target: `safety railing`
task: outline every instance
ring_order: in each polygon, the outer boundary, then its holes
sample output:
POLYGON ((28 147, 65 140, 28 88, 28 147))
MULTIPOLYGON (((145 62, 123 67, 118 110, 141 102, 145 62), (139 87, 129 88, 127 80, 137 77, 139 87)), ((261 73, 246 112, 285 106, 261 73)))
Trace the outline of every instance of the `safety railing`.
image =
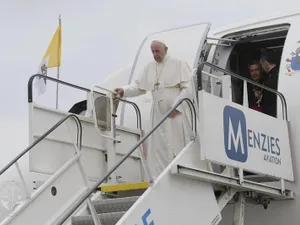
POLYGON ((192 101, 191 100, 187 98, 183 98, 178 101, 163 117, 141 140, 132 147, 132 149, 128 151, 126 155, 110 170, 107 172, 105 176, 91 187, 91 189, 86 192, 82 197, 78 199, 74 205, 67 209, 61 217, 58 223, 59 224, 63 224, 74 212, 85 200, 89 198, 89 197, 115 170, 133 153, 150 135, 167 119, 176 108, 184 102, 187 102, 189 106, 193 113, 193 131, 195 136, 196 136, 197 128, 196 130, 197 124, 196 115, 196 111, 192 101))
MULTIPOLYGON (((34 74, 29 78, 28 85, 28 101, 29 103, 33 102, 33 85, 34 79, 38 77, 43 79, 52 81, 63 85, 83 91, 87 92, 91 92, 91 90, 87 88, 77 85, 65 81, 59 80, 54 78, 39 74, 34 74)), ((141 114, 138 106, 133 102, 123 99, 119 99, 120 101, 133 106, 135 110, 137 118, 137 127, 138 129, 142 129, 141 116, 141 114)), ((94 91, 96 93, 104 96, 106 95, 100 92, 94 91)))
POLYGON ((40 137, 36 140, 18 155, 3 168, 0 172, 0 176, 6 171, 13 165, 15 164, 16 167, 26 194, 27 199, 31 198, 29 190, 26 184, 25 180, 18 163, 18 160, 23 156, 35 146, 44 139, 62 124, 67 120, 70 118, 73 118, 76 124, 77 128, 77 137, 75 151, 77 153, 81 150, 82 140, 82 128, 81 123, 78 117, 74 114, 68 114, 58 122, 40 137))
MULTIPOLYGON (((211 63, 207 62, 202 62, 199 67, 201 69, 201 71, 204 66, 205 65, 210 67, 232 77, 234 77, 243 81, 254 85, 272 93, 276 94, 279 98, 281 102, 282 110, 282 115, 284 120, 288 120, 287 105, 286 100, 283 94, 277 91, 267 87, 264 85, 258 83, 250 79, 246 78, 242 76, 226 70, 215 65, 211 63)), ((198 78, 200 89, 202 89, 202 72, 204 72, 205 71, 202 71, 197 75, 201 76, 198 78)), ((216 79, 220 79, 220 77, 218 77, 210 73, 205 72, 206 75, 216 79)))
POLYGON ((116 142, 119 141, 116 139, 115 128, 115 118, 113 110, 114 109, 114 105, 113 92, 110 90, 102 87, 98 85, 94 85, 91 90, 90 99, 90 103, 92 114, 94 121, 94 126, 99 136, 112 140, 116 142), (108 92, 109 93, 107 97, 110 99, 110 106, 109 106, 111 111, 110 111, 112 119, 111 120, 111 136, 105 135, 102 134, 99 129, 97 121, 95 109, 94 96, 95 88, 97 88, 108 92))
MULTIPOLYGON (((110 93, 112 93, 112 91, 108 89, 96 85, 91 89, 90 89, 77 85, 61 80, 39 74, 36 74, 31 76, 28 82, 28 101, 29 103, 33 102, 33 85, 34 79, 38 77, 41 79, 49 80, 72 88, 87 92, 87 93, 91 93, 91 99, 92 99, 91 103, 95 102, 93 100, 93 93, 100 94, 98 95, 106 96, 105 94, 94 90, 96 87, 101 89, 110 93)), ((141 117, 141 113, 139 107, 135 103, 125 99, 118 98, 118 101, 122 102, 126 104, 130 104, 134 109, 136 114, 137 120, 136 119, 137 128, 140 132, 140 136, 142 136, 143 135, 141 117)), ((142 154, 140 154, 141 162, 144 169, 145 173, 148 178, 150 183, 153 183, 150 171, 150 169, 148 168, 144 158, 142 154)), ((110 139, 114 141, 114 145, 117 140, 115 135, 112 137, 105 135, 101 134, 101 133, 98 128, 98 123, 96 122, 95 113, 93 113, 94 119, 94 125, 97 133, 102 137, 110 139)), ((110 161, 114 161, 114 157, 109 157, 108 155, 108 160, 110 161)), ((113 117, 111 122, 116 121, 113 119, 115 119, 114 115, 111 115, 113 117)), ((115 123, 113 123, 111 129, 114 129, 115 123)), ((112 156, 111 152, 109 152, 110 156, 112 156)), ((92 104, 92 105, 92 111, 94 107, 92 104)), ((114 180, 115 179, 111 180, 113 182, 114 180)), ((112 101, 111 99, 111 103, 112 105, 112 101)), ((111 113, 112 114, 112 110, 111 113)))
MULTIPOLYGON (((205 65, 210 67, 232 77, 234 77, 243 81, 244 83, 244 88, 247 87, 246 83, 249 83, 270 92, 275 94, 279 97, 281 101, 282 111, 282 116, 284 120, 288 120, 287 105, 285 98, 283 94, 277 91, 267 87, 263 85, 249 79, 241 76, 232 72, 228 71, 213 64, 208 62, 202 62, 199 67, 198 71, 201 70, 198 74, 200 77, 198 78, 200 90, 202 90, 202 73, 203 73, 215 79, 220 82, 220 77, 217 76, 207 72, 203 71, 202 70, 204 66, 205 65)), ((283 178, 281 178, 280 181, 281 191, 283 195, 285 191, 285 182, 283 178)), ((239 178, 240 182, 242 182, 244 178, 243 174, 244 170, 240 168, 238 170, 239 178)))
MULTIPOLYGON (((117 93, 111 90, 105 88, 98 85, 94 85, 91 90, 90 99, 90 103, 92 114, 94 121, 94 125, 97 132, 99 136, 113 140, 113 149, 111 149, 108 153, 108 169, 109 169, 114 165, 115 165, 116 152, 115 147, 115 143, 119 141, 116 138, 115 120, 116 118, 113 111, 114 109, 114 100, 120 100, 120 98, 113 97, 117 94, 117 93), (111 136, 104 135, 100 132, 97 121, 95 109, 94 98, 93 94, 94 94, 96 88, 108 92, 108 97, 110 100, 111 123, 111 136)), ((146 163, 146 160, 143 154, 139 150, 139 155, 141 160, 142 166, 149 181, 149 183, 153 183, 153 181, 151 173, 149 168, 146 163)), ((140 134, 140 138, 142 137, 143 133, 141 126, 142 125, 138 125, 138 127, 140 134)), ((113 174, 111 180, 113 182, 115 181, 115 177, 113 174)), ((139 121, 141 121, 141 118, 139 118, 139 121)))
MULTIPOLYGON (((92 99, 93 100, 93 93, 100 94, 98 95, 106 96, 105 94, 94 90, 95 87, 99 88, 110 93, 114 93, 110 90, 96 85, 91 89, 90 89, 77 85, 61 80, 39 74, 36 74, 31 76, 28 82, 28 101, 29 103, 33 102, 33 85, 34 79, 38 77, 42 79, 48 80, 76 89, 87 92, 92 94, 90 95, 92 99)), ((136 114, 137 120, 136 119, 137 128, 139 131, 141 136, 143 135, 141 114, 140 110, 136 103, 130 101, 125 99, 119 98, 117 100, 126 104, 130 104, 134 109, 136 114)), ((148 167, 142 154, 140 154, 141 162, 145 172, 145 174, 148 178, 150 183, 153 183, 151 175, 150 170, 148 167)), ((105 135, 101 134, 101 133, 98 128, 98 123, 96 123, 95 112, 94 115, 94 125, 97 133, 101 136, 112 140, 115 142, 117 142, 116 136, 112 137, 105 135)), ((116 118, 112 114, 113 120, 111 121, 115 121, 114 119, 116 118)), ((114 129, 115 124, 114 122, 112 129, 114 129)), ((111 157, 107 160, 111 161, 112 157, 111 157)), ((95 101, 90 101, 92 103, 95 101)), ((92 109, 94 108, 92 105, 92 109)), ((112 105, 112 100, 111 103, 112 105)))

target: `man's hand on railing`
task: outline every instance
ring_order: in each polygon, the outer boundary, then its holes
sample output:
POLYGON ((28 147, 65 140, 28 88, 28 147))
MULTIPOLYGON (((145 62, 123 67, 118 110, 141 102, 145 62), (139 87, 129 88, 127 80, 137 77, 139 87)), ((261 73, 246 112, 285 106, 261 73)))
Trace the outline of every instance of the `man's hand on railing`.
POLYGON ((181 115, 181 112, 175 109, 171 114, 169 117, 169 118, 173 119, 177 116, 181 115))
POLYGON ((116 88, 115 90, 114 88, 114 93, 115 91, 114 96, 117 98, 122 98, 124 94, 124 90, 121 88, 116 88))

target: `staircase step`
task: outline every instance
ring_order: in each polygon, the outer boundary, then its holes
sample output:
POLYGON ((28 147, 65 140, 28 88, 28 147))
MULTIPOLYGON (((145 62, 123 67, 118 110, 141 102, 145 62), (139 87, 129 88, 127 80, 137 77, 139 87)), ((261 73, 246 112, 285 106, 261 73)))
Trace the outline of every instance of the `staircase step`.
MULTIPOLYGON (((121 211, 123 212, 118 212, 108 213, 98 214, 98 218, 99 218, 102 225, 115 225, 121 218, 126 212, 127 211, 121 211)), ((91 215, 88 215, 84 216, 78 216, 72 217, 71 222, 72 225, 94 225, 94 223, 91 215)))
POLYGON ((118 184, 106 185, 99 187, 99 190, 103 193, 115 192, 122 191, 129 191, 133 190, 146 189, 150 186, 148 182, 138 182, 134 183, 122 183, 118 184))
POLYGON ((115 212, 126 211, 138 200, 139 196, 135 196, 133 197, 117 198, 111 199, 107 199, 97 200, 93 202, 93 204, 98 214, 103 213, 108 213, 115 212))

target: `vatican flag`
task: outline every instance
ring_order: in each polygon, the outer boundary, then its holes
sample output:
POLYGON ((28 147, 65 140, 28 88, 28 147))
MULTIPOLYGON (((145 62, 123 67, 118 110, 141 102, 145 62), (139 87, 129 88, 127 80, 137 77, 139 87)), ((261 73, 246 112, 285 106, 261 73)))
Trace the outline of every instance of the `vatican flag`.
MULTIPOLYGON (((47 76, 47 72, 48 68, 50 68, 59 67, 61 63, 61 24, 60 22, 58 27, 56 31, 46 52, 43 57, 40 65, 39 66, 37 73, 43 75, 47 76)), ((35 86, 37 89, 38 95, 39 95, 43 94, 46 90, 46 79, 37 77, 35 80, 35 86)))

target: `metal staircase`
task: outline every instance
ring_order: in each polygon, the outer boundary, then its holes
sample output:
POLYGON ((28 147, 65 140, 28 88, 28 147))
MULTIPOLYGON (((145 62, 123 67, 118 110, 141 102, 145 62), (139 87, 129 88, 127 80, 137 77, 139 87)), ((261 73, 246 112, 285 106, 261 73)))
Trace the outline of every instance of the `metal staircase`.
MULTIPOLYGON (((188 197, 187 192, 180 190, 181 187, 190 188, 194 191, 190 201, 194 200, 198 205, 182 205, 191 209, 205 208, 206 204, 210 204, 208 211, 213 210, 211 215, 203 215, 203 219, 209 220, 213 224, 218 224, 221 219, 220 211, 228 204, 234 203, 234 225, 240 225, 244 224, 245 202, 263 205, 265 209, 271 201, 284 200, 291 200, 295 198, 293 191, 286 188, 285 181, 293 182, 292 162, 289 165, 290 155, 289 139, 286 143, 283 164, 288 170, 283 172, 275 167, 274 171, 263 171, 248 164, 245 159, 242 164, 235 155, 228 157, 228 149, 224 148, 222 137, 218 139, 219 135, 228 132, 219 128, 220 122, 224 115, 225 106, 240 108, 230 101, 230 96, 215 96, 204 91, 201 86, 201 81, 200 86, 198 93, 194 93, 194 98, 198 100, 195 104, 188 98, 184 98, 177 102, 168 112, 146 135, 142 135, 139 112, 137 124, 140 131, 140 138, 134 145, 120 160, 116 159, 116 146, 121 143, 116 134, 114 99, 111 92, 107 95, 109 99, 109 117, 106 121, 105 128, 110 127, 108 132, 104 134, 99 128, 98 118, 95 113, 95 105, 91 105, 95 129, 98 135, 106 140, 111 151, 107 151, 107 169, 102 177, 91 184, 88 180, 81 164, 81 147, 82 143, 81 120, 73 114, 68 115, 54 126, 17 157, 1 171, 0 175, 15 163, 18 169, 17 160, 58 127, 70 117, 74 117, 78 130, 76 150, 75 156, 36 191, 33 197, 28 195, 29 201, 17 209, 10 218, 0 224, 19 225, 20 221, 38 224, 31 217, 34 212, 32 211, 37 204, 46 204, 42 201, 48 201, 51 209, 47 215, 41 215, 45 224, 100 225, 109 225, 136 224, 136 215, 141 207, 145 209, 142 219, 144 224, 155 224, 153 223, 145 223, 145 215, 148 215, 151 206, 159 208, 161 193, 171 201, 182 196, 188 197), (140 160, 149 182, 128 182, 124 184, 116 184, 116 172, 119 168, 169 116, 183 101, 187 103, 191 112, 191 127, 193 134, 189 143, 164 171, 157 180, 153 181, 142 156, 140 160), (82 182, 75 187, 77 191, 67 188, 68 182, 77 178, 80 173, 82 177, 82 182), (67 173, 73 164, 78 166, 71 175, 67 173), (67 175, 61 185, 60 180, 65 173, 67 175), (86 205, 86 211, 77 211, 86 205), (98 197, 92 199, 91 195, 96 193, 98 197), (267 182, 275 182, 275 185, 265 184, 267 182), (180 195, 172 195, 172 191, 180 195), (212 143, 212 137, 217 138, 212 143), (65 195, 69 198, 61 199, 65 195)), ((283 120, 272 120, 279 126, 284 138, 288 132, 286 103, 282 94, 273 90, 269 90, 279 95, 283 105, 282 112, 283 120)), ((230 76, 234 76, 247 82, 253 82, 205 62, 200 67, 201 69, 205 65, 221 71, 230 76)), ((247 114, 250 119, 258 116, 264 118, 266 122, 271 119, 264 115, 258 115, 245 108, 243 113, 247 114)), ((167 222, 166 217, 176 215, 173 220, 179 219, 181 215, 175 213, 155 218, 163 224, 167 222)), ((81 87, 39 75, 34 75, 80 89, 81 87)), ((95 103, 94 90, 83 89, 90 92, 90 102, 95 103)), ((235 154, 244 157, 243 152, 237 149, 239 145, 237 143, 235 154)), ((182 215, 190 216, 195 215, 190 209, 182 215)), ((29 98, 32 102, 32 86, 29 90, 29 98)), ((195 217, 187 224, 195 224, 195 217)), ((201 73, 197 78, 201 80, 201 73)), ((212 75, 212 79, 219 79, 212 75)))
MULTIPOLYGON (((68 208, 64 214, 59 221, 58 224, 63 224, 74 212, 81 204, 85 202, 94 191, 99 189, 104 181, 131 155, 159 126, 169 117, 174 110, 184 102, 187 102, 191 110, 193 116, 191 118, 193 123, 192 128, 195 133, 196 127, 196 111, 194 106, 191 100, 187 98, 183 98, 175 104, 157 124, 144 136, 136 143, 132 149, 128 151, 126 155, 110 170, 107 173, 103 178, 91 187, 89 191, 79 198, 77 202, 72 207, 68 208)), ((133 199, 136 201, 138 197, 133 198, 120 198, 112 200, 104 200, 96 201, 92 207, 99 207, 108 203, 108 205, 104 207, 110 211, 105 213, 95 210, 98 214, 98 219, 101 220, 97 222, 95 218, 92 217, 92 215, 72 217, 72 223, 74 224, 83 225, 94 224, 98 225, 102 224, 101 219, 105 225, 114 224, 125 214, 124 210, 120 211, 119 207, 122 209, 124 201, 126 210, 129 204, 133 204, 133 199), (118 211, 114 211, 114 205, 116 206, 118 211)), ((105 187, 100 189, 103 192, 105 192, 105 187)), ((141 183, 142 187, 144 187, 145 183, 141 183)), ((120 185, 116 185, 117 188, 120 185)), ((107 188, 111 190, 111 187, 107 188)), ((121 190, 125 190, 122 187, 121 190)), ((133 190, 137 190, 134 187, 133 190)), ((113 190, 116 191, 117 189, 113 190)), ((195 137, 192 138, 195 139, 195 137)), ((131 186, 131 184, 128 185, 131 186)))
MULTIPOLYGON (((115 225, 121 218, 125 214, 127 210, 129 210, 134 203, 138 200, 140 196, 126 196, 124 197, 120 196, 116 196, 114 197, 108 197, 104 199, 98 200, 94 200, 92 203, 98 216, 101 225, 115 225)), ((87 215, 73 216, 71 219, 71 224, 74 225, 94 225, 94 222, 89 210, 87 215)), ((129 192, 128 190, 124 192, 129 192)))
MULTIPOLYGON (((139 198, 149 186, 149 182, 140 182, 138 183, 130 183, 110 185, 106 185, 99 188, 98 191, 100 191, 105 198, 101 199, 97 199, 92 202, 94 208, 98 216, 99 220, 102 225, 115 225, 121 218, 131 207, 139 198)), ((71 219, 71 225, 95 225, 89 209, 86 215, 73 216, 71 219)))
MULTIPOLYGON (((27 199, 12 212, 1 224, 20 224, 20 221, 32 224, 34 223, 39 224, 45 223, 52 224, 56 224, 59 217, 57 217, 64 209, 75 203, 78 198, 89 191, 91 185, 84 170, 82 163, 82 144, 83 130, 82 121, 76 114, 66 114, 66 116, 60 116, 61 119, 53 126, 41 135, 34 133, 35 140, 30 137, 32 144, 23 151, 17 156, 0 171, 0 176, 14 165, 16 166, 18 172, 27 195, 27 199), (66 162, 62 161, 61 165, 48 180, 41 182, 32 194, 29 192, 29 188, 26 183, 18 163, 18 160, 31 150, 36 150, 37 145, 45 141, 54 140, 54 142, 63 142, 55 137, 56 134, 60 135, 66 132, 71 136, 76 131, 75 135, 76 139, 74 143, 71 140, 70 144, 71 148, 75 148, 75 155, 71 153, 71 158, 68 158, 66 162), (42 211, 39 215, 38 219, 35 220, 32 213, 36 213, 34 209, 43 208, 37 206, 48 202, 46 211, 42 211), (74 123, 65 124, 69 118, 74 118, 74 123), (67 188, 68 184, 72 183, 72 189, 67 188), (62 127, 62 130, 57 129, 62 127)), ((34 78, 39 77, 57 82, 61 84, 92 93, 90 97, 94 102, 93 95, 104 96, 104 94, 62 81, 41 75, 36 74, 29 79, 28 86, 28 101, 30 105, 30 116, 35 117, 34 110, 42 110, 33 103, 33 82, 34 78)), ((94 121, 96 130, 100 136, 113 141, 114 145, 120 142, 116 137, 115 128, 115 116, 113 112, 114 106, 112 95, 110 92, 105 98, 110 100, 110 105, 111 119, 108 120, 111 136, 101 134, 98 121, 94 121)), ((89 208, 89 212, 93 220, 98 224, 101 222, 97 218, 97 213, 104 213, 98 208, 104 202, 94 201, 95 207, 89 197, 85 202, 89 208)), ((119 100, 132 105, 136 111, 137 115, 137 127, 142 133, 141 126, 141 118, 139 108, 132 102, 121 99, 119 100)), ((115 164, 114 151, 108 151, 108 159, 109 157, 108 168, 115 164)), ((100 183, 115 183, 116 177, 111 173, 100 183), (106 182, 108 178, 111 182, 106 182)), ((98 185, 92 192, 101 190, 109 193, 114 186, 106 186, 98 189, 98 185)), ((148 187, 146 182, 133 185, 134 187, 127 187, 128 190, 139 187, 148 187)), ((47 116, 42 119, 47 122, 47 116)), ((143 166, 145 166, 142 157, 141 159, 143 166)), ((124 192, 124 189, 124 185, 120 185, 124 192)), ((38 127, 44 127, 40 124, 37 124, 38 127)), ((94 116, 94 120, 99 119, 94 116)), ((64 146, 64 151, 68 150, 64 146)), ((45 162, 50 161, 46 158, 45 162)), ((107 206, 109 211, 110 205, 107 206)), ((126 160, 129 156, 127 154, 126 160)), ((121 187, 118 185, 117 189, 121 187)), ((147 174, 147 170, 144 172, 147 174)), ((117 215, 121 215, 119 212, 117 215)))

